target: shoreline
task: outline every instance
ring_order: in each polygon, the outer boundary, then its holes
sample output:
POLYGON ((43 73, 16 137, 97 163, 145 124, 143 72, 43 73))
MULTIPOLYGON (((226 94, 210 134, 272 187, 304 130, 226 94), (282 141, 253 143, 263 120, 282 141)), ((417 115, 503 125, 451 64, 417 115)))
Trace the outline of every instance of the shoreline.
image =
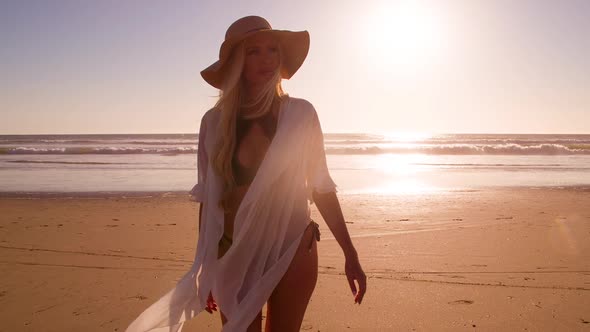
MULTIPOLYGON (((0 199, 8 198, 17 199, 57 199, 70 198, 74 199, 79 198, 134 198, 179 197, 190 197, 190 190, 183 190, 179 191, 171 190, 149 191, 135 191, 131 190, 125 191, 0 191, 0 199)), ((553 186, 494 186, 469 188, 428 190, 415 192, 396 192, 392 193, 372 192, 338 192, 337 196, 371 196, 386 197, 432 195, 447 193, 463 193, 489 191, 508 191, 531 190, 569 191, 584 192, 590 192, 590 184, 581 184, 579 185, 553 186)))
POLYGON ((8 198, 13 199, 77 199, 124 198, 147 198, 170 197, 190 197, 190 190, 185 191, 88 191, 84 192, 74 191, 66 191, 62 192, 50 191, 45 192, 41 191, 8 191, 4 192, 0 191, 0 199, 8 198))

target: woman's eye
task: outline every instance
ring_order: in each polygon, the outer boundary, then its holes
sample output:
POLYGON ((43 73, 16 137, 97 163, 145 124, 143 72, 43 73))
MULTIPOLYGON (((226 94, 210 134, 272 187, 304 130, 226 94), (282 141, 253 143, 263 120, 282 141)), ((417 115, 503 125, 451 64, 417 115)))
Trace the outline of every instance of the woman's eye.
POLYGON ((259 54, 258 53, 258 49, 251 49, 247 51, 247 55, 259 54))
POLYGON ((269 50, 273 53, 277 53, 278 52, 278 48, 277 47, 273 47, 269 50))

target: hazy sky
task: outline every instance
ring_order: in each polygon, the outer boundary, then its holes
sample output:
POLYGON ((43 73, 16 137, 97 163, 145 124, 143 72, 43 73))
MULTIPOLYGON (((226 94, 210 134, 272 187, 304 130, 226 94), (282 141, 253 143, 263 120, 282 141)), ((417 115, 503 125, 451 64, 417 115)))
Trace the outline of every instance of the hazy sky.
POLYGON ((310 52, 303 66, 284 86, 289 95, 308 99, 317 109, 325 132, 518 133, 590 133, 590 1, 497 0, 365 1, 328 0, 270 1, 167 1, 131 0, 61 1, 3 0, 0 6, 0 134, 125 133, 197 133, 201 117, 215 102, 217 91, 202 80, 199 72, 217 59, 219 47, 228 26, 239 17, 255 14, 267 18, 276 29, 309 30, 311 37, 310 52))

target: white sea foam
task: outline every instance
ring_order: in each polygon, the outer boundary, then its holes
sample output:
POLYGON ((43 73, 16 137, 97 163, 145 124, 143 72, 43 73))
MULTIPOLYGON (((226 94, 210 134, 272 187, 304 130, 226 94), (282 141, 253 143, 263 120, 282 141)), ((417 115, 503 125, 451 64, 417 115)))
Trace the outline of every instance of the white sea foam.
POLYGON ((150 148, 128 147, 66 147, 46 148, 26 147, 0 148, 0 154, 26 155, 45 154, 67 155, 90 154, 173 154, 179 154, 196 153, 196 146, 188 146, 186 147, 156 147, 150 148))
MULTIPOLYGON (((336 145, 326 144, 326 154, 333 154, 364 155, 389 153, 396 154, 457 155, 590 155, 590 145, 584 145, 540 144, 531 145, 509 144, 438 144, 382 144, 336 145)), ((184 146, 152 146, 148 147, 130 146, 110 146, 103 147, 81 146, 57 147, 30 147, 26 146, 16 147, 0 147, 0 155, 27 155, 44 154, 67 155, 92 154, 173 154, 192 154, 197 152, 197 145, 186 145, 184 146)))
POLYGON ((516 144, 482 145, 470 144, 413 145, 369 145, 353 147, 353 146, 342 147, 334 146, 328 146, 325 151, 329 154, 382 154, 386 153, 401 154, 413 154, 415 153, 433 155, 563 155, 590 154, 590 145, 582 146, 585 148, 572 148, 559 144, 540 144, 527 146, 516 144))

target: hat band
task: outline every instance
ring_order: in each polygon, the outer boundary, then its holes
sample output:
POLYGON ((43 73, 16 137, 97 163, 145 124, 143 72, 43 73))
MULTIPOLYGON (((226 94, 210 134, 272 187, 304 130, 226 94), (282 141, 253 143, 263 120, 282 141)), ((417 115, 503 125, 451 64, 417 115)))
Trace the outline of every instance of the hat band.
POLYGON ((245 34, 246 34, 257 31, 264 30, 272 30, 271 28, 263 27, 259 28, 255 28, 245 32, 245 34))

